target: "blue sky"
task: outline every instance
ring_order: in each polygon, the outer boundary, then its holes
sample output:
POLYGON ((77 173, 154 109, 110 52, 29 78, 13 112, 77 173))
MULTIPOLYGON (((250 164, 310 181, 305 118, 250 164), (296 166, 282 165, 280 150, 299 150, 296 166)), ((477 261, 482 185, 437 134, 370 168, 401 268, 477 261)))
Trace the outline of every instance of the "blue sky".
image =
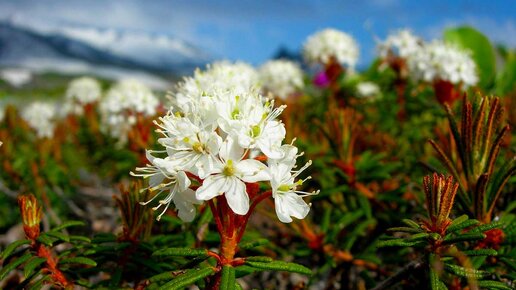
POLYGON ((22 0, 12 1, 0 0, 0 19, 12 19, 32 25, 79 25, 171 35, 185 40, 206 50, 217 58, 247 61, 258 65, 271 57, 281 45, 295 50, 300 48, 307 36, 323 28, 332 27, 349 33, 356 38, 361 48, 360 66, 370 62, 374 54, 375 40, 384 38, 388 32, 399 28, 408 27, 425 39, 440 37, 443 29, 447 27, 466 24, 472 25, 487 34, 492 40, 516 48, 516 3, 510 0, 496 1, 417 1, 383 0, 340 1, 294 0, 272 0, 250 1, 243 0, 199 1, 168 1, 164 0, 142 1, 102 1, 98 0, 80 1, 72 0, 64 1, 52 0, 30 1, 22 0))

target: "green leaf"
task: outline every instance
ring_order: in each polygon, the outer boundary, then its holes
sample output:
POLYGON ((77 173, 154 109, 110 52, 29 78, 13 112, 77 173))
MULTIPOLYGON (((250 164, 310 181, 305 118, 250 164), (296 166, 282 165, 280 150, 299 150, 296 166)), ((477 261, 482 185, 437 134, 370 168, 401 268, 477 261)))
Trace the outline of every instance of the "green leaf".
POLYGON ((389 240, 378 241, 377 245, 378 248, 385 247, 410 247, 414 246, 425 245, 426 244, 422 241, 408 241, 404 239, 393 239, 389 240))
POLYGON ((65 241, 63 242, 68 242, 70 241, 69 236, 60 232, 54 231, 53 231, 46 232, 47 235, 55 238, 58 240, 65 241))
POLYGON ((445 269, 449 272, 458 276, 466 278, 470 278, 481 279, 490 275, 489 272, 484 271, 470 268, 466 268, 459 266, 455 265, 445 264, 445 269))
POLYGON ((470 219, 463 222, 455 224, 456 225, 450 226, 448 227, 447 232, 450 233, 457 232, 475 225, 479 224, 479 221, 475 219, 470 219))
POLYGON ((91 266, 95 267, 97 264, 94 260, 84 257, 70 257, 72 258, 67 258, 59 260, 59 264, 82 264, 91 266))
POLYGON ((479 85, 483 88, 489 88, 493 83, 496 71, 496 58, 494 49, 487 37, 472 27, 466 26, 455 28, 451 28, 444 31, 444 39, 446 42, 455 44, 461 48, 470 50, 472 53, 472 57, 475 62, 476 63, 480 79, 479 85))
POLYGON ((449 235, 444 238, 444 243, 447 244, 451 244, 460 242, 465 241, 475 241, 485 239, 486 235, 482 233, 465 233, 467 234, 462 234, 457 236, 453 236, 449 235))
POLYGON ((46 262, 46 259, 44 258, 38 257, 34 257, 34 258, 27 262, 24 266, 24 277, 26 278, 30 276, 37 267, 46 262))
POLYGON ((506 95, 516 90, 516 53, 512 53, 507 56, 503 69, 500 73, 497 78, 496 87, 496 91, 497 95, 502 96, 506 95))
POLYGON ((41 234, 36 240, 41 243, 43 244, 51 247, 55 241, 54 239, 45 234, 41 234))
POLYGON ((66 228, 74 226, 84 226, 85 224, 84 222, 80 221, 67 221, 56 227, 51 230, 54 231, 59 231, 66 228))
POLYGON ((387 229, 387 231, 394 232, 398 232, 415 233, 421 233, 422 231, 422 229, 416 229, 412 227, 395 227, 387 229))
POLYGON ((187 257, 206 256, 207 254, 207 250, 205 249, 200 249, 180 248, 165 248, 167 249, 163 249, 153 252, 152 256, 164 257, 162 256, 178 256, 187 257))
POLYGON ((30 253, 26 253, 26 254, 18 258, 14 259, 7 265, 0 270, 0 281, 2 281, 8 274, 10 272, 20 265, 28 260, 32 257, 32 254, 30 253))
POLYGON ((266 270, 282 271, 298 273, 308 275, 312 275, 312 271, 309 269, 301 265, 294 263, 279 261, 266 262, 262 262, 246 261, 246 264, 254 268, 266 270))
POLYGON ((462 223, 468 220, 469 219, 468 215, 465 214, 461 216, 454 219, 449 226, 448 229, 451 228, 453 228, 462 223))
POLYGON ((441 281, 438 274, 432 266, 431 264, 429 268, 430 270, 430 279, 431 289, 434 290, 447 290, 447 288, 445 284, 441 281))
POLYGON ((26 239, 24 240, 19 240, 12 243, 7 246, 0 256, 0 260, 5 260, 19 247, 26 244, 30 244, 31 242, 32 241, 26 239))
POLYGON ((492 249, 480 249, 476 250, 472 250, 464 251, 462 253, 468 256, 497 256, 498 254, 498 252, 496 250, 492 249))
POLYGON ((265 239, 258 239, 258 240, 250 242, 243 243, 240 245, 239 246, 240 249, 244 249, 245 250, 250 249, 268 244, 269 242, 269 240, 265 239))
POLYGON ((470 232, 484 232, 493 229, 497 228, 501 228, 505 225, 504 224, 503 222, 491 222, 493 223, 479 225, 479 226, 471 230, 470 232))
POLYGON ((235 268, 229 265, 227 265, 222 267, 220 290, 234 290, 236 281, 235 274, 235 268))
POLYGON ((158 289, 169 290, 184 289, 185 287, 193 284, 199 280, 211 275, 215 272, 214 268, 210 267, 198 269, 192 269, 188 270, 183 274, 178 276, 173 280, 163 285, 158 289))
POLYGON ((491 281, 487 280, 489 281, 478 281, 477 284, 480 288, 491 289, 497 289, 508 290, 512 290, 513 288, 502 282, 496 281, 491 281))
POLYGON ((404 219, 401 221, 410 227, 416 229, 420 229, 420 225, 417 223, 409 219, 404 219))
POLYGON ((245 260, 247 261, 264 262, 272 262, 273 260, 272 258, 265 256, 249 256, 251 257, 246 257, 245 260))

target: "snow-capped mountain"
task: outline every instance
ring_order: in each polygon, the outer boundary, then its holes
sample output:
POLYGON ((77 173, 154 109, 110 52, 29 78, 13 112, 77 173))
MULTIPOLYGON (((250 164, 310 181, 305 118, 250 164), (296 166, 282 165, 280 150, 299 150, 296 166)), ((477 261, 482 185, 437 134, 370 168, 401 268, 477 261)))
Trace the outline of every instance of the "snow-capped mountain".
POLYGON ((0 67, 21 67, 37 72, 50 71, 73 74, 96 74, 100 76, 109 78, 134 77, 143 78, 153 76, 157 74, 172 74, 176 75, 191 72, 196 66, 202 66, 209 61, 209 56, 197 48, 183 41, 166 36, 148 35, 143 33, 123 32, 82 27, 61 27, 50 30, 25 27, 8 22, 0 22, 0 67))

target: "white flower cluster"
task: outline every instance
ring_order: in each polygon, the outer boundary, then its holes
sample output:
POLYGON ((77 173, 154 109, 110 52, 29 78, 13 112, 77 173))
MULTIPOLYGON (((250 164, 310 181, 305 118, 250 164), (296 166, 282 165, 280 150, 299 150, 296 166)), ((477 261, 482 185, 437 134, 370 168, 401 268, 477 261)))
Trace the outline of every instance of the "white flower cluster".
POLYGON ((325 29, 309 37, 304 44, 303 52, 305 60, 310 63, 320 63, 325 64, 329 62, 333 56, 340 64, 347 65, 352 69, 356 65, 359 55, 359 51, 358 46, 354 39, 349 35, 335 29, 325 29))
POLYGON ((138 113, 145 116, 154 116, 159 103, 158 99, 148 87, 136 80, 128 79, 120 81, 116 84, 107 92, 106 97, 101 100, 100 107, 102 118, 103 129, 108 131, 113 137, 118 138, 121 143, 127 142, 127 133, 136 122, 138 113))
POLYGON ((414 79, 429 82, 439 80, 448 81, 454 84, 462 84, 466 86, 470 86, 475 85, 478 81, 477 69, 475 63, 471 57, 470 53, 450 44, 447 44, 441 41, 436 40, 425 45, 408 59, 408 65, 411 75, 414 79))
POLYGON ((258 74, 252 66, 243 62, 237 62, 233 63, 226 61, 220 61, 208 65, 205 71, 198 69, 194 72, 193 77, 186 77, 178 86, 174 95, 174 101, 180 104, 189 102, 190 96, 195 95, 210 95, 222 91, 232 90, 235 92, 245 92, 258 86, 258 74))
POLYGON ((290 95, 294 93, 303 87, 303 72, 298 64, 287 60, 273 60, 265 63, 259 70, 260 82, 262 85, 263 89, 266 93, 270 93, 284 100, 290 95))
POLYGON ((98 81, 90 77, 81 77, 71 81, 69 84, 65 94, 65 102, 62 108, 65 114, 72 113, 78 115, 83 115, 83 106, 87 104, 93 103, 97 101, 101 98, 102 92, 101 87, 98 81))
POLYGON ((386 40, 378 45, 378 50, 381 57, 383 58, 387 57, 390 53, 403 58, 407 58, 409 57, 421 49, 422 45, 422 40, 412 34, 410 30, 406 29, 401 29, 389 35, 386 40))
POLYGON ((30 127, 36 131, 38 138, 51 138, 54 133, 55 123, 55 119, 57 116, 57 111, 55 105, 38 101, 35 101, 26 107, 21 113, 21 117, 27 122, 30 127))
MULTIPOLYGON (((299 155, 295 146, 282 144, 285 137, 284 124, 277 120, 285 106, 274 108, 274 102, 264 98, 257 91, 248 87, 244 89, 241 82, 235 82, 235 78, 247 79, 245 66, 242 72, 235 68, 228 70, 225 64, 223 69, 218 65, 210 66, 206 72, 197 71, 193 78, 188 78, 179 88, 180 94, 176 94, 177 102, 165 116, 160 118, 158 124, 163 137, 158 140, 165 150, 156 152, 148 151, 148 157, 150 164, 143 168, 138 168, 133 175, 149 178, 149 189, 157 192, 153 199, 149 200, 146 204, 166 193, 154 210, 164 206, 163 212, 158 216, 158 220, 173 202, 181 219, 185 221, 192 221, 195 216, 195 205, 224 194, 229 206, 234 213, 245 216, 251 206, 246 184, 266 181, 270 183, 278 217, 283 222, 292 222, 292 217, 305 218, 310 208, 301 197, 313 193, 301 192, 296 188, 304 182, 296 178, 310 163, 295 171, 296 159, 299 155), (201 182, 195 191, 190 188, 192 184, 189 176, 201 182), (208 78, 217 83, 203 83, 208 78), (216 70, 222 74, 217 76, 216 70)), ((253 84, 248 82, 244 86, 253 84)))
POLYGON ((378 85, 372 82, 366 81, 365 82, 361 82, 357 84, 356 90, 359 97, 364 98, 375 97, 380 94, 380 89, 378 85))

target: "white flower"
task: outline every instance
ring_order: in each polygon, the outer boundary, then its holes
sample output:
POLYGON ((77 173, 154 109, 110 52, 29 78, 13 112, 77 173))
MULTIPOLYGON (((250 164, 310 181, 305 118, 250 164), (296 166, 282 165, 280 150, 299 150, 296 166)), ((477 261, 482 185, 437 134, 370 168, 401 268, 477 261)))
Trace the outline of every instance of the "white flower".
POLYGON ((304 196, 318 194, 318 192, 314 192, 310 193, 297 190, 297 187, 302 184, 306 180, 295 180, 301 172, 311 165, 311 161, 307 162, 302 168, 296 171, 292 171, 296 164, 297 152, 297 147, 290 145, 283 145, 282 148, 284 152, 284 158, 275 160, 273 159, 269 160, 269 168, 271 175, 271 180, 272 194, 275 201, 275 209, 278 217, 281 222, 288 223, 292 222, 292 217, 303 219, 308 214, 310 207, 303 199, 304 196))
POLYGON ((101 96, 101 89, 100 85, 98 81, 90 77, 83 77, 72 80, 69 84, 67 90, 65 94, 66 99, 72 101, 76 102, 80 104, 87 104, 95 102, 99 100, 101 96))
POLYGON ((161 127, 160 131, 166 138, 160 138, 158 142, 167 149, 167 155, 178 163, 181 169, 192 173, 203 179, 213 171, 216 161, 216 154, 218 154, 223 139, 215 131, 207 131, 192 123, 188 118, 172 115, 168 115, 160 119, 162 123, 157 125, 161 127))
POLYGON ((408 64, 411 75, 414 79, 428 82, 432 82, 438 80, 448 81, 454 84, 462 84, 467 87, 475 85, 478 81, 477 69, 475 63, 471 57, 470 52, 462 50, 456 46, 439 41, 434 41, 425 45, 424 48, 418 51, 408 58, 408 64))
POLYGON ((265 63, 259 70, 260 80, 261 83, 265 92, 269 92, 278 97, 284 100, 290 95, 294 93, 303 87, 303 73, 298 64, 287 60, 273 60, 265 63))
POLYGON ((390 34, 384 42, 379 44, 378 48, 380 56, 384 58, 386 57, 391 53, 398 56, 403 58, 407 58, 422 48, 421 44, 422 42, 419 38, 412 34, 410 30, 406 29, 402 29, 390 34))
MULTIPOLYGON (((156 122, 159 127, 158 132, 164 135, 157 141, 165 148, 155 154, 161 154, 162 158, 148 157, 151 164, 144 168, 138 168, 139 174, 132 174, 149 178, 149 190, 166 190, 172 192, 160 203, 168 205, 173 200, 183 220, 192 220, 195 214, 195 203, 215 199, 220 203, 219 195, 225 198, 232 212, 239 215, 247 215, 252 202, 259 202, 255 195, 249 197, 246 185, 260 182, 269 183, 271 176, 270 168, 281 168, 272 164, 277 160, 283 164, 289 164, 288 175, 294 179, 298 174, 290 172, 295 165, 295 156, 283 149, 282 144, 286 134, 284 124, 277 119, 286 106, 274 107, 274 103, 260 95, 256 75, 253 68, 243 64, 217 63, 207 67, 206 71, 197 70, 193 77, 185 79, 178 87, 176 92, 171 96, 173 104, 168 113, 156 122), (194 199, 191 194, 189 181, 185 183, 180 177, 184 174, 199 182, 194 199), (270 166, 265 165, 266 158, 270 166)), ((291 193, 280 194, 286 181, 278 177, 282 183, 274 189, 282 207, 296 199, 291 193)), ((299 217, 303 215, 286 210, 292 216, 299 217)), ((294 185, 289 183, 291 192, 297 192, 294 185)), ((120 114, 111 114, 113 118, 120 114)))
POLYGON ((349 35, 335 29, 325 29, 309 37, 304 44, 303 53, 305 60, 310 63, 316 63, 318 62, 324 64, 328 63, 333 56, 340 64, 347 65, 352 68, 356 65, 359 54, 358 46, 354 39, 349 35))
POLYGON ((247 214, 249 207, 249 197, 246 190, 245 182, 254 183, 254 182, 270 180, 270 175, 266 166, 262 163, 253 159, 244 159, 244 149, 239 146, 231 137, 228 137, 221 146, 219 154, 220 160, 216 163, 211 175, 204 179, 202 186, 197 189, 196 194, 197 199, 202 200, 209 200, 217 196, 224 194, 229 206, 234 213, 241 215, 247 214))
POLYGON ((361 82, 356 86, 358 96, 364 98, 377 96, 380 92, 380 89, 376 83, 371 82, 365 81, 367 82, 361 82))
POLYGON ((127 133, 136 122, 136 115, 140 114, 146 116, 152 116, 156 114, 156 110, 159 104, 159 101, 148 87, 138 81, 129 79, 120 81, 109 90, 105 98, 101 99, 100 108, 102 116, 102 121, 103 129, 109 132, 113 137, 118 138, 121 143, 127 142, 127 133))
POLYGON ((259 148, 267 157, 274 158, 282 158, 282 153, 280 149, 281 143, 285 137, 286 132, 283 124, 275 119, 279 116, 286 106, 281 106, 277 108, 273 108, 275 102, 271 101, 264 102, 263 98, 259 95, 253 93, 240 96, 236 96, 228 101, 217 103, 217 110, 220 115, 218 122, 219 126, 223 131, 237 139, 239 144, 244 148, 249 149, 259 148))
POLYGON ((150 151, 147 151, 147 157, 151 164, 146 167, 136 169, 138 173, 131 172, 131 175, 149 178, 149 187, 142 190, 158 191, 153 198, 140 204, 147 205, 155 199, 159 197, 163 192, 167 192, 165 198, 159 200, 159 204, 152 210, 156 210, 163 206, 165 206, 161 213, 157 218, 158 221, 169 207, 173 201, 178 211, 178 215, 184 222, 190 222, 194 219, 196 211, 194 204, 200 204, 200 201, 196 199, 194 191, 190 189, 191 182, 184 171, 177 171, 177 163, 169 159, 156 158, 152 156, 150 151))
POLYGON ((55 121, 56 115, 57 113, 55 105, 47 103, 37 101, 32 103, 25 108, 21 113, 22 118, 28 123, 31 128, 35 130, 39 138, 50 138, 54 135, 55 121))

